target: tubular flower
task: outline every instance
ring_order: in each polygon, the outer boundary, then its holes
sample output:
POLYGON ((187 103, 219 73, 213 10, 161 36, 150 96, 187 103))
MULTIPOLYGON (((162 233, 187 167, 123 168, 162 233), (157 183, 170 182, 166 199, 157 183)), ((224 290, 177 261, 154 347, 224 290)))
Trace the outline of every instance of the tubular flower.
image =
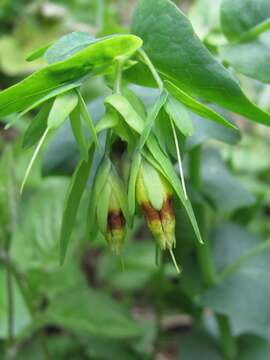
POLYGON ((171 249, 175 246, 175 218, 173 209, 172 190, 169 184, 163 176, 149 163, 143 159, 138 174, 136 185, 136 198, 143 211, 148 227, 162 250, 171 249))
POLYGON ((93 215, 97 222, 92 221, 92 228, 98 226, 98 229, 103 235, 107 241, 112 251, 118 255, 120 254, 124 243, 126 230, 126 221, 128 214, 126 207, 127 202, 123 184, 110 160, 105 159, 97 171, 93 192, 93 201, 92 205, 96 206, 93 215))

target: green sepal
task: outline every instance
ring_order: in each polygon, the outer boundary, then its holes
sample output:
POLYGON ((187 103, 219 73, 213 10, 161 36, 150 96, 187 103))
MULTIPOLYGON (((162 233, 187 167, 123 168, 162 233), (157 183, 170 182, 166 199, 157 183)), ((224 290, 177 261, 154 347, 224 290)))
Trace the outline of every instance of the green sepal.
POLYGON ((142 160, 141 155, 139 150, 136 150, 133 156, 132 164, 131 167, 129 180, 128 187, 128 202, 129 212, 132 219, 135 213, 136 201, 135 192, 136 194, 136 182, 142 160))
POLYGON ((80 112, 78 105, 77 105, 70 115, 70 120, 72 131, 79 148, 80 152, 81 159, 85 160, 86 162, 88 159, 88 149, 84 133, 83 128, 81 121, 80 112))
POLYGON ((99 146, 98 140, 93 120, 90 115, 88 111, 87 107, 83 98, 80 92, 78 91, 77 90, 78 100, 79 98, 79 103, 81 114, 86 124, 90 134, 92 137, 96 145, 99 146))
POLYGON ((147 116, 146 122, 142 133, 140 139, 140 143, 139 145, 141 149, 145 144, 148 138, 155 121, 161 109, 166 102, 168 95, 168 93, 165 89, 159 96, 150 110, 147 116))
POLYGON ((49 130, 53 129, 57 129, 69 116, 73 110, 74 110, 78 103, 78 97, 75 91, 71 90, 71 91, 67 92, 56 97, 49 114, 48 119, 48 126, 49 130))
POLYGON ((193 124, 185 105, 184 105, 173 97, 174 96, 169 95, 167 100, 165 106, 164 105, 165 110, 174 123, 175 125, 181 133, 185 136, 191 136, 193 132, 193 124))
POLYGON ((107 230, 108 216, 110 201, 112 190, 111 185, 107 182, 98 196, 96 209, 97 221, 99 229, 103 235, 105 235, 107 230))

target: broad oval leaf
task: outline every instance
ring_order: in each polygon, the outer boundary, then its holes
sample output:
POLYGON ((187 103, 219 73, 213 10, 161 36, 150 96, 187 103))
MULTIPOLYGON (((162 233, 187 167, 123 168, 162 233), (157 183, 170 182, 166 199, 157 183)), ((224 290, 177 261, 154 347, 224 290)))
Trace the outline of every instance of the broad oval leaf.
POLYGON ((133 32, 142 38, 144 49, 159 72, 166 78, 188 93, 199 96, 208 101, 216 103, 223 107, 247 117, 256 122, 270 125, 270 115, 257 107, 248 99, 242 91, 239 84, 232 74, 221 65, 211 54, 195 34, 190 22, 182 12, 170 0, 140 0, 133 21, 133 32))
POLYGON ((85 32, 71 32, 73 33, 67 34, 62 37, 47 49, 44 58, 49 64, 64 60, 70 57, 79 51, 83 49, 95 41, 96 41, 95 37, 94 37, 89 34, 85 32))
POLYGON ((65 60, 50 65, 36 72, 17 84, 1 92, 0 93, 0 116, 5 116, 14 112, 22 111, 57 87, 71 81, 76 80, 90 73, 99 73, 104 71, 104 68, 109 67, 114 59, 119 56, 130 55, 142 46, 142 40, 133 35, 115 35, 107 38, 102 38, 65 60))

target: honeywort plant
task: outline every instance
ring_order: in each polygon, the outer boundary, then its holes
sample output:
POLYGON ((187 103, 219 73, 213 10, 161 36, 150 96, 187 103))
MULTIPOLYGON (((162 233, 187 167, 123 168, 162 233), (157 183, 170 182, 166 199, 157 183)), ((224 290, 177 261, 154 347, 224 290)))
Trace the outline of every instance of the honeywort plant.
MULTIPOLYGON (((223 0, 221 8, 222 28, 229 42, 220 48, 220 60, 216 59, 207 48, 208 38, 203 42, 197 37, 187 17, 170 0, 140 0, 135 11, 130 34, 117 34, 96 39, 87 33, 75 32, 64 36, 53 44, 43 46, 28 56, 29 62, 43 57, 47 64, 24 80, 0 93, 0 117, 7 117, 7 128, 13 125, 8 116, 16 113, 15 122, 32 110, 39 109, 24 134, 22 144, 24 149, 33 148, 33 155, 22 180, 21 193, 30 175, 32 167, 47 139, 53 136, 64 122, 69 121, 80 152, 80 159, 74 172, 66 196, 60 235, 60 263, 64 262, 79 206, 84 193, 88 194, 88 210, 84 213, 85 234, 92 242, 100 233, 106 239, 112 251, 121 256, 127 229, 132 229, 135 217, 143 212, 147 224, 160 250, 169 250, 178 273, 180 271, 174 257, 173 250, 176 245, 181 250, 181 243, 175 238, 176 217, 174 203, 179 202, 186 212, 197 239, 196 248, 205 287, 216 285, 224 275, 216 274, 208 243, 208 232, 203 200, 194 201, 194 212, 190 200, 190 195, 184 177, 182 153, 195 129, 189 113, 196 114, 236 133, 237 126, 205 103, 210 102, 247 118, 256 123, 270 126, 270 115, 256 106, 245 94, 233 73, 222 65, 221 61, 246 75, 267 82, 267 78, 258 73, 255 68, 236 58, 235 54, 240 48, 244 51, 258 36, 269 28, 269 6, 266 2, 247 22, 235 20, 231 0, 223 0), (83 96, 83 87, 92 77, 103 77, 111 93, 104 100, 105 114, 94 123, 83 96), (130 89, 129 84, 158 88, 158 92, 152 105, 148 110, 139 97, 130 89), (123 166, 112 157, 112 147, 120 141, 125 144, 125 153, 123 166)), ((237 359, 237 350, 228 319, 217 310, 216 315, 225 359, 237 359)), ((201 150, 199 146, 189 152, 189 183, 200 192, 202 186, 201 163, 201 150)), ((244 6, 243 1, 239 0, 239 17, 244 6)), ((255 8, 255 1, 249 0, 250 6, 255 8)))

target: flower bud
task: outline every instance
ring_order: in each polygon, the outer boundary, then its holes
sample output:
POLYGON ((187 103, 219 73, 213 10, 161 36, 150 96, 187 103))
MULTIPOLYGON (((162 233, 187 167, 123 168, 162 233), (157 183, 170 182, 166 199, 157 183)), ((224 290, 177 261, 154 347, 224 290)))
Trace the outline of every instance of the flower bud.
MULTIPOLYGON (((127 213, 126 208, 127 200, 125 200, 124 186, 113 165, 110 162, 109 171, 106 171, 106 176, 105 180, 101 172, 104 168, 108 169, 108 166, 101 165, 96 175, 95 188, 100 187, 97 196, 96 215, 97 223, 99 230, 105 237, 113 252, 120 255, 125 237, 125 230, 127 213), (103 179, 103 186, 99 183, 103 179)), ((103 161, 109 161, 107 158, 103 161)), ((92 225, 96 227, 96 224, 92 225)))
POLYGON ((136 197, 138 202, 142 209, 149 228, 154 237, 157 241, 161 249, 167 249, 171 250, 175 245, 175 218, 173 209, 172 190, 168 182, 150 163, 143 159, 138 175, 136 183, 136 197))

